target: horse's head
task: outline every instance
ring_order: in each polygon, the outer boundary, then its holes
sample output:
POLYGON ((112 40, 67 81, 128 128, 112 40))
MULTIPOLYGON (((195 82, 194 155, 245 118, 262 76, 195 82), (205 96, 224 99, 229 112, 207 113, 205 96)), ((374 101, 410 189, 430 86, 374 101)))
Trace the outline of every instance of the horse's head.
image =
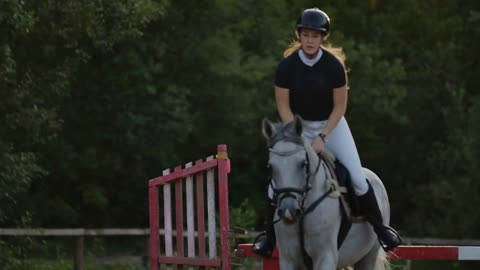
POLYGON ((316 168, 311 164, 318 164, 318 157, 308 142, 307 144, 302 136, 302 119, 297 116, 292 122, 286 124, 280 123, 272 123, 266 119, 263 122, 263 133, 267 141, 269 149, 269 158, 268 165, 271 175, 273 183, 272 187, 275 193, 274 197, 277 203, 278 215, 285 223, 290 224, 295 222, 302 214, 306 194, 311 187, 312 176, 316 168))

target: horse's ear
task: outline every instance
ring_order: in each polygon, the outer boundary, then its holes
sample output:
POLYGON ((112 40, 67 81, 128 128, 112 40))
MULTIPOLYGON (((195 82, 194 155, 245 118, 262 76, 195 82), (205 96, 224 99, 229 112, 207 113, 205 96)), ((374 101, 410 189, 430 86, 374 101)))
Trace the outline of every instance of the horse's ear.
POLYGON ((294 120, 294 128, 295 132, 299 137, 300 135, 301 137, 303 128, 302 123, 303 119, 298 115, 295 115, 294 120))
POLYGON ((272 137, 275 132, 275 130, 274 126, 271 121, 266 118, 264 118, 262 122, 262 132, 265 138, 268 140, 272 137))

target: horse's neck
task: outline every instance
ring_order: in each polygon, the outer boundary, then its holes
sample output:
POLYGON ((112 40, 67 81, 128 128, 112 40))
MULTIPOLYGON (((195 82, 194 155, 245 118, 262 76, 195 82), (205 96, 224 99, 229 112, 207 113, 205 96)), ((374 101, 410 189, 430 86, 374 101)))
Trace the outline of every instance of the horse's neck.
POLYGON ((308 157, 311 164, 309 169, 311 174, 309 182, 310 180, 311 189, 308 193, 306 201, 307 205, 311 204, 321 196, 327 192, 326 180, 332 177, 329 170, 328 171, 327 165, 314 151, 309 145, 304 144, 304 146, 307 150, 308 157))
POLYGON ((326 180, 331 177, 329 172, 326 167, 326 166, 320 158, 318 158, 318 159, 314 164, 314 166, 310 181, 311 189, 309 192, 307 203, 311 203, 317 199, 320 196, 327 192, 326 180), (317 166, 319 166, 318 171, 315 173, 317 166), (321 163, 318 165, 317 161, 321 163))

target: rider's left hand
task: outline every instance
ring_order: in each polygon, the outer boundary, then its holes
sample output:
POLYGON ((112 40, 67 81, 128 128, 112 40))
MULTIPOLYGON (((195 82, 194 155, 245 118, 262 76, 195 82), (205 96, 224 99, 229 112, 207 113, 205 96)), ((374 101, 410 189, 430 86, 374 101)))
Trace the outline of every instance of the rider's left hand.
POLYGON ((325 149, 325 144, 323 140, 320 136, 316 136, 312 143, 312 146, 316 153, 322 153, 325 149))

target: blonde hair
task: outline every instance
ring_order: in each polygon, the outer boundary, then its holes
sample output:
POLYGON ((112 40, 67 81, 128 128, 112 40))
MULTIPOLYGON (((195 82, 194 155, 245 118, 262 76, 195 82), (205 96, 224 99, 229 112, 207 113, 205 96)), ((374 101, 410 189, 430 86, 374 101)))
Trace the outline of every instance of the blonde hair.
MULTIPOLYGON (((336 58, 338 59, 346 71, 345 60, 346 62, 346 56, 344 52, 342 47, 335 47, 326 41, 328 35, 322 35, 324 43, 320 45, 321 49, 326 51, 330 53, 336 58)), ((288 48, 284 51, 283 56, 287 57, 293 53, 301 49, 301 44, 299 40, 299 34, 297 31, 296 34, 297 39, 292 42, 288 48)))

